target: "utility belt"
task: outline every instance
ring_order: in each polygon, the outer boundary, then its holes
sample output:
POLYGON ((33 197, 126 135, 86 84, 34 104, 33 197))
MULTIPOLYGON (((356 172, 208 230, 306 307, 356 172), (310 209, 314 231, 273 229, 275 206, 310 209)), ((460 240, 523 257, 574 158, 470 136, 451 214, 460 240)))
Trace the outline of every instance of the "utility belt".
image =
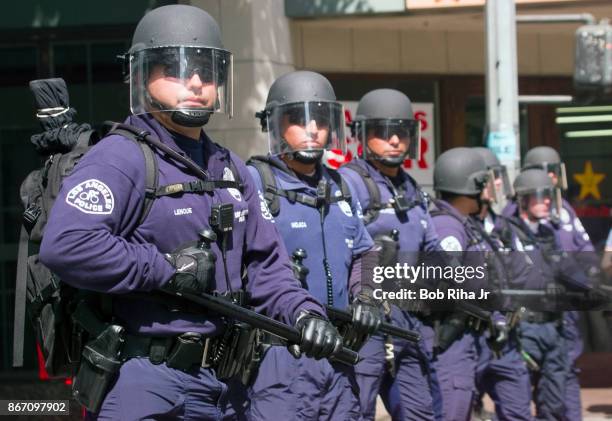
POLYGON ((559 312, 545 312, 527 311, 522 315, 521 320, 529 323, 540 324, 555 322, 562 323, 563 313, 559 312))
POLYGON ((177 336, 162 337, 128 334, 121 325, 101 322, 87 305, 78 305, 75 313, 83 328, 89 335, 90 340, 83 347, 79 368, 73 384, 73 394, 76 400, 92 412, 98 412, 109 388, 116 378, 123 363, 132 358, 147 358, 154 364, 165 364, 171 368, 186 371, 202 368, 213 368, 218 379, 225 380, 238 376, 245 385, 251 381, 261 359, 261 350, 258 330, 245 323, 239 322, 227 323, 222 333, 213 337, 194 332, 186 332, 177 336))
POLYGON ((200 367, 207 368, 216 368, 219 362, 216 356, 221 343, 220 337, 206 337, 196 332, 187 332, 175 337, 153 337, 128 335, 120 356, 122 361, 126 361, 132 358, 148 358, 153 365, 165 363, 168 367, 185 371, 200 367))
MULTIPOLYGON (((440 312, 434 312, 430 313, 416 312, 415 315, 422 323, 435 329, 436 326, 444 324, 449 319, 456 313, 440 312)), ((490 322, 470 315, 466 315, 462 318, 464 320, 462 324, 465 331, 476 333, 477 335, 484 333, 487 329, 490 322)))
POLYGON ((461 338, 464 333, 472 333, 478 335, 483 334, 488 327, 488 322, 462 312, 453 312, 451 313, 434 313, 428 317, 427 323, 433 327, 435 334, 435 346, 437 354, 443 352, 449 348, 453 342, 461 338))

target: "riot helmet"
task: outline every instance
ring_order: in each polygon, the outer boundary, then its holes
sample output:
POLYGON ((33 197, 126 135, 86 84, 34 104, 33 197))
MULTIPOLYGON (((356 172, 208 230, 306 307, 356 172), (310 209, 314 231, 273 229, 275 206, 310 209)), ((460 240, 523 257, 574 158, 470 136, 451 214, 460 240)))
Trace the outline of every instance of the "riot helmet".
POLYGON ((457 147, 446 151, 439 156, 435 163, 434 172, 434 191, 469 196, 480 196, 489 179, 489 174, 486 163, 482 157, 469 148, 463 147, 457 147))
POLYGON ((489 149, 485 147, 476 147, 471 148, 482 157, 487 165, 487 169, 490 173, 490 184, 486 190, 491 190, 487 196, 491 197, 493 201, 498 203, 504 199, 510 198, 514 195, 507 171, 506 166, 501 164, 501 163, 495 154, 489 149))
POLYGON ((160 7, 149 12, 141 19, 136 28, 129 51, 124 55, 128 65, 130 92, 130 108, 134 115, 156 112, 167 112, 171 114, 172 121, 182 126, 197 127, 207 123, 212 113, 219 112, 232 116, 232 54, 223 47, 220 30, 215 20, 206 11, 193 6, 177 4, 160 7))
POLYGON ((538 219, 549 218, 551 215, 551 211, 559 213, 561 201, 560 194, 560 189, 555 186, 552 180, 544 170, 538 168, 526 169, 518 175, 514 182, 514 187, 520 211, 528 214, 533 219, 538 219))
POLYGON ((273 155, 285 155, 306 164, 314 163, 320 160, 325 150, 336 149, 346 153, 346 141, 344 135, 344 113, 342 104, 338 102, 331 83, 322 75, 311 71, 294 71, 280 77, 271 85, 264 110, 255 114, 260 120, 263 131, 268 133, 269 145, 269 152, 273 155))
POLYGON ((406 158, 419 159, 420 155, 420 122, 414 118, 414 113, 410 99, 402 92, 392 89, 376 89, 365 94, 359 102, 354 119, 351 124, 352 135, 361 143, 362 158, 370 160, 377 160, 386 166, 393 167, 400 166, 406 158))
POLYGON ((556 186, 563 190, 567 190, 567 179, 565 165, 561 160, 560 156, 556 150, 548 146, 538 146, 529 150, 525 156, 522 170, 537 168, 541 169, 548 173, 552 177, 555 182, 556 186))

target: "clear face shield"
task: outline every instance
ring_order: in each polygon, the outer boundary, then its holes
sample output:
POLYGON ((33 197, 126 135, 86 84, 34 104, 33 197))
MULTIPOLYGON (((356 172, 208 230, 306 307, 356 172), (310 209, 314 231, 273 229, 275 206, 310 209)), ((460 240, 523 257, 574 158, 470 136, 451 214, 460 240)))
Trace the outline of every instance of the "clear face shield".
POLYGON ((504 165, 495 165, 497 166, 489 167, 488 171, 489 175, 489 181, 483 193, 483 200, 492 199, 488 201, 490 202, 496 212, 501 212, 508 202, 508 200, 514 196, 514 190, 510 181, 510 177, 508 177, 508 172, 504 165))
POLYGON ((560 190, 554 186, 553 188, 547 187, 525 192, 518 193, 518 201, 521 211, 527 213, 532 219, 547 219, 555 215, 559 215, 561 207, 560 190))
POLYGON ((548 163, 544 162, 544 163, 536 165, 529 166, 528 168, 538 168, 543 170, 549 174, 553 180, 555 186, 562 190, 567 190, 568 185, 567 180, 565 164, 563 162, 557 163, 548 163))
POLYGON ((549 175, 552 173, 554 178, 556 178, 555 182, 555 186, 562 190, 567 190, 568 185, 567 180, 565 164, 562 161, 561 163, 549 164, 548 163, 544 164, 544 169, 549 175))
POLYGON ((420 121, 411 119, 372 119, 356 121, 354 128, 356 138, 361 142, 363 153, 362 158, 367 159, 390 160, 399 159, 403 160, 407 158, 416 159, 420 159, 420 141, 421 137, 420 128, 420 121))
POLYGON ((134 115, 155 112, 182 112, 196 114, 224 113, 232 117, 232 102, 233 72, 232 55, 228 51, 210 48, 188 47, 160 47, 141 50, 129 55, 130 91, 130 108, 134 115))
POLYGON ((280 105, 271 109, 266 116, 270 155, 280 155, 299 151, 308 152, 322 152, 326 150, 336 149, 346 153, 346 140, 344 134, 344 113, 342 105, 336 102, 325 102, 307 101, 280 105))
POLYGON ((481 196, 481 200, 486 203, 493 205, 499 202, 500 198, 497 186, 497 180, 493 169, 489 169, 482 177, 481 175, 482 180, 480 182, 483 186, 481 196))

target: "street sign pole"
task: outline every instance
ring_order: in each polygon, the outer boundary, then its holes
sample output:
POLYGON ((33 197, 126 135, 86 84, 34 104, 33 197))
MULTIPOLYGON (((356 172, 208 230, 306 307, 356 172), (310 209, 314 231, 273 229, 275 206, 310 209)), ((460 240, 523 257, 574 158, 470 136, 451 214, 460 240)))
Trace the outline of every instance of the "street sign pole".
POLYGON ((518 82, 516 36, 516 9, 514 0, 487 0, 485 8, 486 12, 485 32, 486 36, 486 85, 487 145, 498 157, 502 164, 506 165, 510 179, 513 180, 520 167, 520 153, 518 91, 518 82))

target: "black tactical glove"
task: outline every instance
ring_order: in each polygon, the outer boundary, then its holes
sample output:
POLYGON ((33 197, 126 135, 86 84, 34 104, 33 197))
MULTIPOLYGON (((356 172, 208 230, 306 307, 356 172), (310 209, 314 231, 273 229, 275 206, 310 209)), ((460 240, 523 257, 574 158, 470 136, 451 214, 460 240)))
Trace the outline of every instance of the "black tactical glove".
POLYGON ((326 358, 335 355, 342 347, 342 338, 331 322, 316 314, 306 311, 302 311, 299 315, 295 324, 295 328, 301 332, 301 340, 299 344, 295 345, 291 345, 287 348, 291 354, 297 358, 303 353, 308 357, 318 359, 326 358))
POLYGON ((490 348, 495 352, 500 352, 503 348, 507 342, 509 338, 509 327, 505 320, 499 320, 494 322, 491 326, 491 335, 487 341, 490 348))
POLYGON ((174 291, 196 292, 194 293, 207 292, 213 281, 215 273, 215 260, 216 256, 209 250, 202 249, 197 247, 192 246, 164 256, 177 270, 170 280, 162 287, 174 291))
POLYGON ((384 313, 381 304, 368 295, 360 294, 351 305, 352 319, 351 325, 347 327, 344 337, 344 345, 349 348, 356 351, 360 349, 369 338, 373 334, 379 329, 383 321, 384 313))

